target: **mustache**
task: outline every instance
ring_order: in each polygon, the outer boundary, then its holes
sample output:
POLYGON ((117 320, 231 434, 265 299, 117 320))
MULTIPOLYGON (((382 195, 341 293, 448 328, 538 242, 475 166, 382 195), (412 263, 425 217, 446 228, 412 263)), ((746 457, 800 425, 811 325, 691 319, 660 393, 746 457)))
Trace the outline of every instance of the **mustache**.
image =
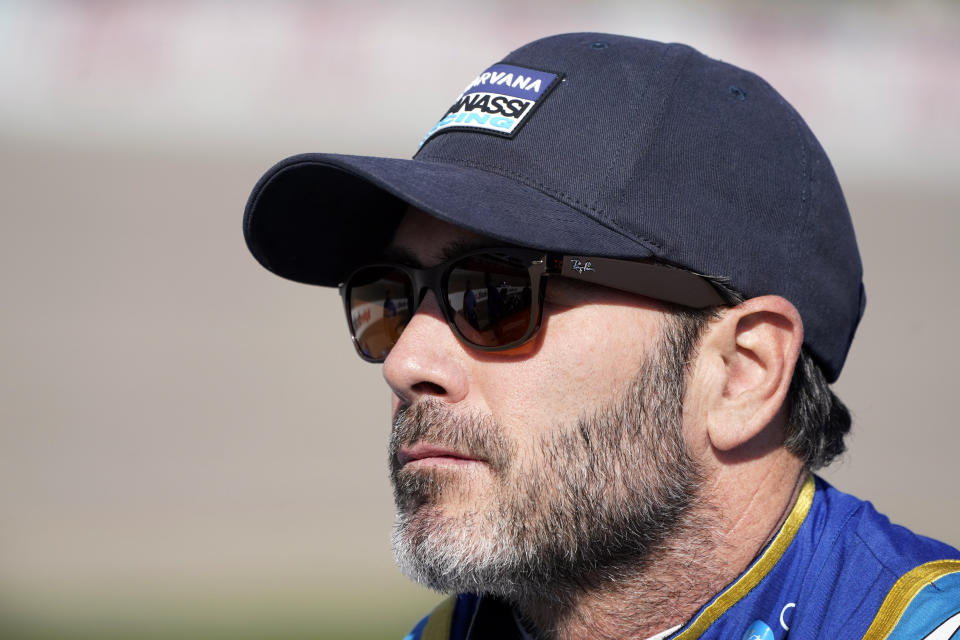
POLYGON ((389 461, 392 474, 396 475, 400 469, 398 455, 400 448, 422 442, 450 448, 484 461, 496 472, 506 471, 509 466, 511 448, 501 425, 490 414, 470 413, 455 411, 440 401, 429 399, 401 409, 397 413, 393 422, 389 446, 389 461))

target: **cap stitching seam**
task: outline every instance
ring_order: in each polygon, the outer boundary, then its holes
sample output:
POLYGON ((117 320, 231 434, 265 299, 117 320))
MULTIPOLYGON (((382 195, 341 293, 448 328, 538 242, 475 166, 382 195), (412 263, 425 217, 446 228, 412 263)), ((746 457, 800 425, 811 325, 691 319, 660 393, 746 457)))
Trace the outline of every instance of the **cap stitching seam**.
POLYGON ((801 127, 790 109, 790 121, 801 145, 802 153, 802 168, 803 174, 800 209, 794 230, 793 254, 789 263, 789 278, 793 280, 797 262, 797 252, 800 245, 798 241, 807 223, 812 205, 812 192, 813 172, 810 163, 810 150, 801 127))
MULTIPOLYGON (((793 281, 798 262, 798 251, 801 244, 799 240, 808 221, 813 207, 813 191, 814 171, 810 160, 812 146, 802 124, 802 119, 793 107, 768 83, 761 79, 761 86, 784 110, 800 146, 801 154, 801 188, 799 209, 792 231, 792 241, 788 244, 792 249, 787 266, 787 281, 793 281)), ((833 368, 828 354, 821 356, 819 352, 821 347, 818 343, 815 347, 810 341, 812 330, 814 325, 811 321, 805 329, 804 343, 810 347, 816 360, 822 363, 827 373, 831 372, 833 368)), ((808 324, 809 315, 804 319, 804 325, 808 324)), ((824 351, 830 351, 824 344, 824 351)))
POLYGON ((807 142, 803 129, 798 120, 799 116, 786 100, 775 91, 770 84, 764 81, 760 84, 767 93, 771 95, 784 110, 798 140, 801 151, 801 182, 800 207, 792 233, 793 237, 790 243, 792 250, 788 266, 788 282, 793 279, 797 261, 796 252, 799 248, 800 244, 798 240, 807 221, 812 207, 811 196, 812 192, 813 172, 810 163, 810 146, 807 142))
POLYGON ((591 217, 594 221, 619 233, 628 239, 642 245, 659 253, 663 253, 663 248, 655 242, 645 237, 634 234, 630 232, 608 219, 603 209, 581 201, 561 191, 556 190, 542 183, 528 178, 521 174, 498 166, 441 155, 434 155, 429 158, 417 158, 421 161, 439 160, 473 168, 497 174, 514 179, 524 184, 535 188, 550 196, 555 198, 566 204, 593 214, 591 217))
MULTIPOLYGON (((655 137, 662 133, 662 127, 672 100, 677 98, 676 87, 694 56, 688 47, 675 43, 671 43, 666 46, 658 58, 657 78, 665 76, 669 73, 670 69, 665 69, 667 56, 678 50, 679 61, 669 85, 669 91, 663 91, 655 119, 651 124, 649 128, 653 135, 645 136, 643 149, 636 153, 633 159, 633 174, 637 175, 637 166, 647 162, 650 149, 655 143, 655 137)), ((640 109, 640 97, 638 96, 634 106, 640 109)), ((649 87, 645 85, 643 97, 645 97, 649 87)), ((655 81, 651 81, 650 85, 655 85, 655 81)))

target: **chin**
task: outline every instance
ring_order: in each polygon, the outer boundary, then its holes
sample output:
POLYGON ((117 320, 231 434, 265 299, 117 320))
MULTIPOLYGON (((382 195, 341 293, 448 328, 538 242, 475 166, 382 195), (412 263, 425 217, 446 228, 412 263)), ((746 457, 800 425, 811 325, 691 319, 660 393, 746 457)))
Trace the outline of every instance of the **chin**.
POLYGON ((396 562, 403 573, 416 582, 442 593, 466 592, 489 593, 505 596, 511 595, 505 585, 516 585, 516 580, 506 574, 516 574, 520 559, 508 530, 489 513, 466 504, 458 503, 454 505, 424 505, 412 512, 402 512, 398 515, 393 534, 393 547, 396 562))

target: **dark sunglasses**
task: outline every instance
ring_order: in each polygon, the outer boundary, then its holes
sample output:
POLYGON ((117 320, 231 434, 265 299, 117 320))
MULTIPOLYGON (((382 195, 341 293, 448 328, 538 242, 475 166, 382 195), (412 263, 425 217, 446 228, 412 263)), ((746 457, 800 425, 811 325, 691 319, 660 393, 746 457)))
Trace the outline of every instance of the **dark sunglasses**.
POLYGON ((427 268, 418 268, 396 263, 372 264, 358 268, 339 287, 354 344, 361 358, 370 362, 383 362, 428 291, 432 291, 439 302, 448 325, 463 343, 481 351, 500 351, 520 346, 531 339, 540 328, 547 276, 558 276, 605 286, 690 308, 704 308, 726 304, 727 300, 708 280, 691 272, 661 264, 617 259, 555 254, 520 248, 488 248, 466 253, 446 262, 427 268))

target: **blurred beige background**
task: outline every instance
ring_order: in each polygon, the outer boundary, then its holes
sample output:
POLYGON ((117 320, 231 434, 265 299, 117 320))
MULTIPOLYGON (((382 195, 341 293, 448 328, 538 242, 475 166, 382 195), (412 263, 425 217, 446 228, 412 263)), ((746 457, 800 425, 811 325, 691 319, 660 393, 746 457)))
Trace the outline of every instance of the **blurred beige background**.
POLYGON ((437 597, 409 584, 393 568, 389 546, 392 506, 384 461, 389 399, 377 366, 363 364, 352 352, 336 293, 281 281, 258 266, 244 248, 239 222, 248 191, 269 164, 295 152, 320 151, 406 156, 471 77, 518 45, 551 32, 595 30, 686 42, 709 54, 761 73, 795 105, 822 140, 846 189, 865 263, 869 306, 837 389, 857 418, 848 454, 823 475, 910 527, 960 546, 955 460, 960 434, 953 407, 960 349, 956 339, 960 162, 960 8, 956 2, 559 2, 541 3, 217 2, 0 2, 0 177, 3 195, 0 264, 0 628, 38 635, 107 637, 104 628, 180 638, 225 630, 242 637, 400 637, 437 597), (384 101, 392 105, 392 119, 382 119, 384 101))

